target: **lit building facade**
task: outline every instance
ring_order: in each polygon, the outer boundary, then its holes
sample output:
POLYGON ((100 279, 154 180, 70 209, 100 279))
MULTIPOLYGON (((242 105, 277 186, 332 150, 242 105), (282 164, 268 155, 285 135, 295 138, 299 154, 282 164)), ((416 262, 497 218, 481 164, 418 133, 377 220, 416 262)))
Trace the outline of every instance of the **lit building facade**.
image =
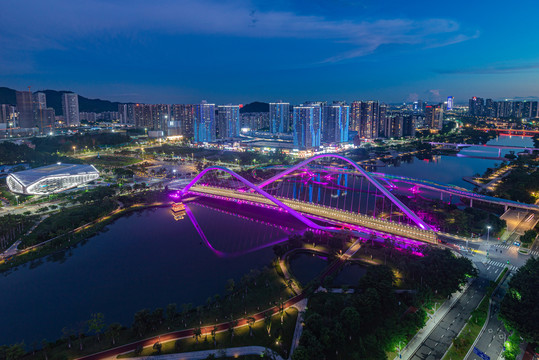
POLYGON ((216 142, 216 132, 215 109, 215 104, 208 104, 205 100, 200 104, 195 105, 194 118, 194 124, 193 128, 194 134, 194 142, 216 142))
POLYGON ((220 138, 230 138, 239 137, 241 127, 240 118, 240 109, 239 105, 218 105, 217 115, 218 119, 217 124, 217 130, 220 138))
POLYGON ((293 114, 293 139, 294 147, 298 149, 309 149, 318 148, 321 144, 321 124, 322 108, 320 104, 310 103, 306 103, 306 104, 294 107, 293 114))
POLYGON ((343 102, 335 102, 331 105, 323 106, 322 127, 322 137, 321 141, 325 143, 341 143, 349 141, 348 137, 350 122, 350 107, 343 102))
POLYGON ((47 195, 60 192, 86 183, 99 178, 99 173, 93 165, 63 164, 59 164, 61 163, 18 172, 8 175, 6 181, 10 191, 21 194, 30 195, 47 195))
POLYGON ((270 133, 285 133, 289 131, 290 107, 290 103, 278 102, 276 103, 269 103, 269 111, 270 133))
POLYGON ((74 93, 62 93, 62 106, 64 119, 66 126, 80 126, 79 110, 78 95, 74 93))

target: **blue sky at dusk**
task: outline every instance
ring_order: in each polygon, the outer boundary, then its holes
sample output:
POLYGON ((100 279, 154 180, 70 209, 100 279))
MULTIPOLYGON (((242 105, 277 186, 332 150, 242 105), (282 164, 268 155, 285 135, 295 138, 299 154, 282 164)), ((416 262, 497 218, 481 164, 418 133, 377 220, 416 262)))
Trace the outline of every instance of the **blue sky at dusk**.
POLYGON ((339 0, 329 1, 307 0, 288 1, 142 0, 49 0, 3 0, 0 16, 0 85, 16 88, 71 90, 88 97, 98 97, 112 100, 155 103, 191 103, 205 99, 218 103, 243 103, 283 99, 296 103, 308 100, 334 100, 376 99, 388 102, 397 102, 421 99, 436 101, 453 94, 459 103, 471 96, 508 98, 539 96, 539 28, 535 21, 539 8, 538 1, 521 1, 510 3, 503 1, 357 1, 339 0))

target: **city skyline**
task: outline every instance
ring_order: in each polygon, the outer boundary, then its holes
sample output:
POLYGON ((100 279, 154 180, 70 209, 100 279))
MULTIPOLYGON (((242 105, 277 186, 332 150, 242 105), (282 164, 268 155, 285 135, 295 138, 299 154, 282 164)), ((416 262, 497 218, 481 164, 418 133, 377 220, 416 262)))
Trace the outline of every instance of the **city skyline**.
POLYGON ((245 103, 257 100, 271 102, 281 99, 299 104, 308 100, 335 100, 378 99, 390 103, 422 99, 430 102, 443 101, 449 96, 455 96, 455 102, 460 105, 473 96, 496 99, 537 96, 535 84, 539 78, 539 51, 532 46, 536 33, 524 19, 539 5, 532 2, 522 3, 507 17, 502 6, 457 1, 435 5, 418 2, 404 6, 397 3, 382 5, 368 0, 360 4, 312 2, 274 2, 270 5, 255 1, 237 1, 224 4, 208 0, 197 2, 189 0, 162 3, 158 5, 118 1, 106 3, 89 2, 81 4, 58 0, 47 4, 30 1, 23 12, 19 3, 11 1, 6 2, 3 23, 3 45, 6 50, 0 57, 2 85, 22 90, 30 86, 35 90, 50 88, 70 90, 80 94, 123 102, 158 103, 198 103, 202 98, 217 103, 245 103), (490 51, 502 44, 504 51, 490 51))

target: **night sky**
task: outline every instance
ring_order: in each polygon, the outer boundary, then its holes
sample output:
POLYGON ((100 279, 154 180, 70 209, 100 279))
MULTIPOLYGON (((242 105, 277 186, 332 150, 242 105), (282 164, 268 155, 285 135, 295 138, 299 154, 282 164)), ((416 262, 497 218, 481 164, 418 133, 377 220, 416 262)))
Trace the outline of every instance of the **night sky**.
POLYGON ((110 100, 155 103, 193 103, 204 99, 217 103, 246 103, 257 100, 264 101, 286 100, 295 103, 311 100, 332 100, 377 99, 389 102, 411 101, 419 98, 436 102, 452 94, 459 103, 474 95, 495 99, 539 96, 539 27, 537 23, 539 4, 536 0, 512 2, 502 1, 482 1, 326 0, 267 1, 169 0, 3 0, 0 13, 0 85, 22 90, 31 85, 33 90, 44 89, 71 90, 88 97, 98 97, 110 100))

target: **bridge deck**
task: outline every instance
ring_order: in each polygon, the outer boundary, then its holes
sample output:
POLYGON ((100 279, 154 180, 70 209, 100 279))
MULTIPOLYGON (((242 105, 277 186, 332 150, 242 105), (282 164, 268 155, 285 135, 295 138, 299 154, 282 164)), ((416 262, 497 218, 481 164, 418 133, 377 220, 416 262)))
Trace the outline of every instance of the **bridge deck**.
MULTIPOLYGON (((438 243, 436 232, 421 229, 364 215, 322 206, 285 198, 277 197, 281 202, 300 213, 312 215, 331 220, 337 220, 341 223, 343 223, 370 229, 380 232, 429 243, 434 244, 438 243)), ((272 201, 259 194, 250 192, 241 192, 236 190, 206 186, 194 185, 188 191, 192 193, 203 195, 212 195, 216 196, 247 201, 275 206, 272 201)))

